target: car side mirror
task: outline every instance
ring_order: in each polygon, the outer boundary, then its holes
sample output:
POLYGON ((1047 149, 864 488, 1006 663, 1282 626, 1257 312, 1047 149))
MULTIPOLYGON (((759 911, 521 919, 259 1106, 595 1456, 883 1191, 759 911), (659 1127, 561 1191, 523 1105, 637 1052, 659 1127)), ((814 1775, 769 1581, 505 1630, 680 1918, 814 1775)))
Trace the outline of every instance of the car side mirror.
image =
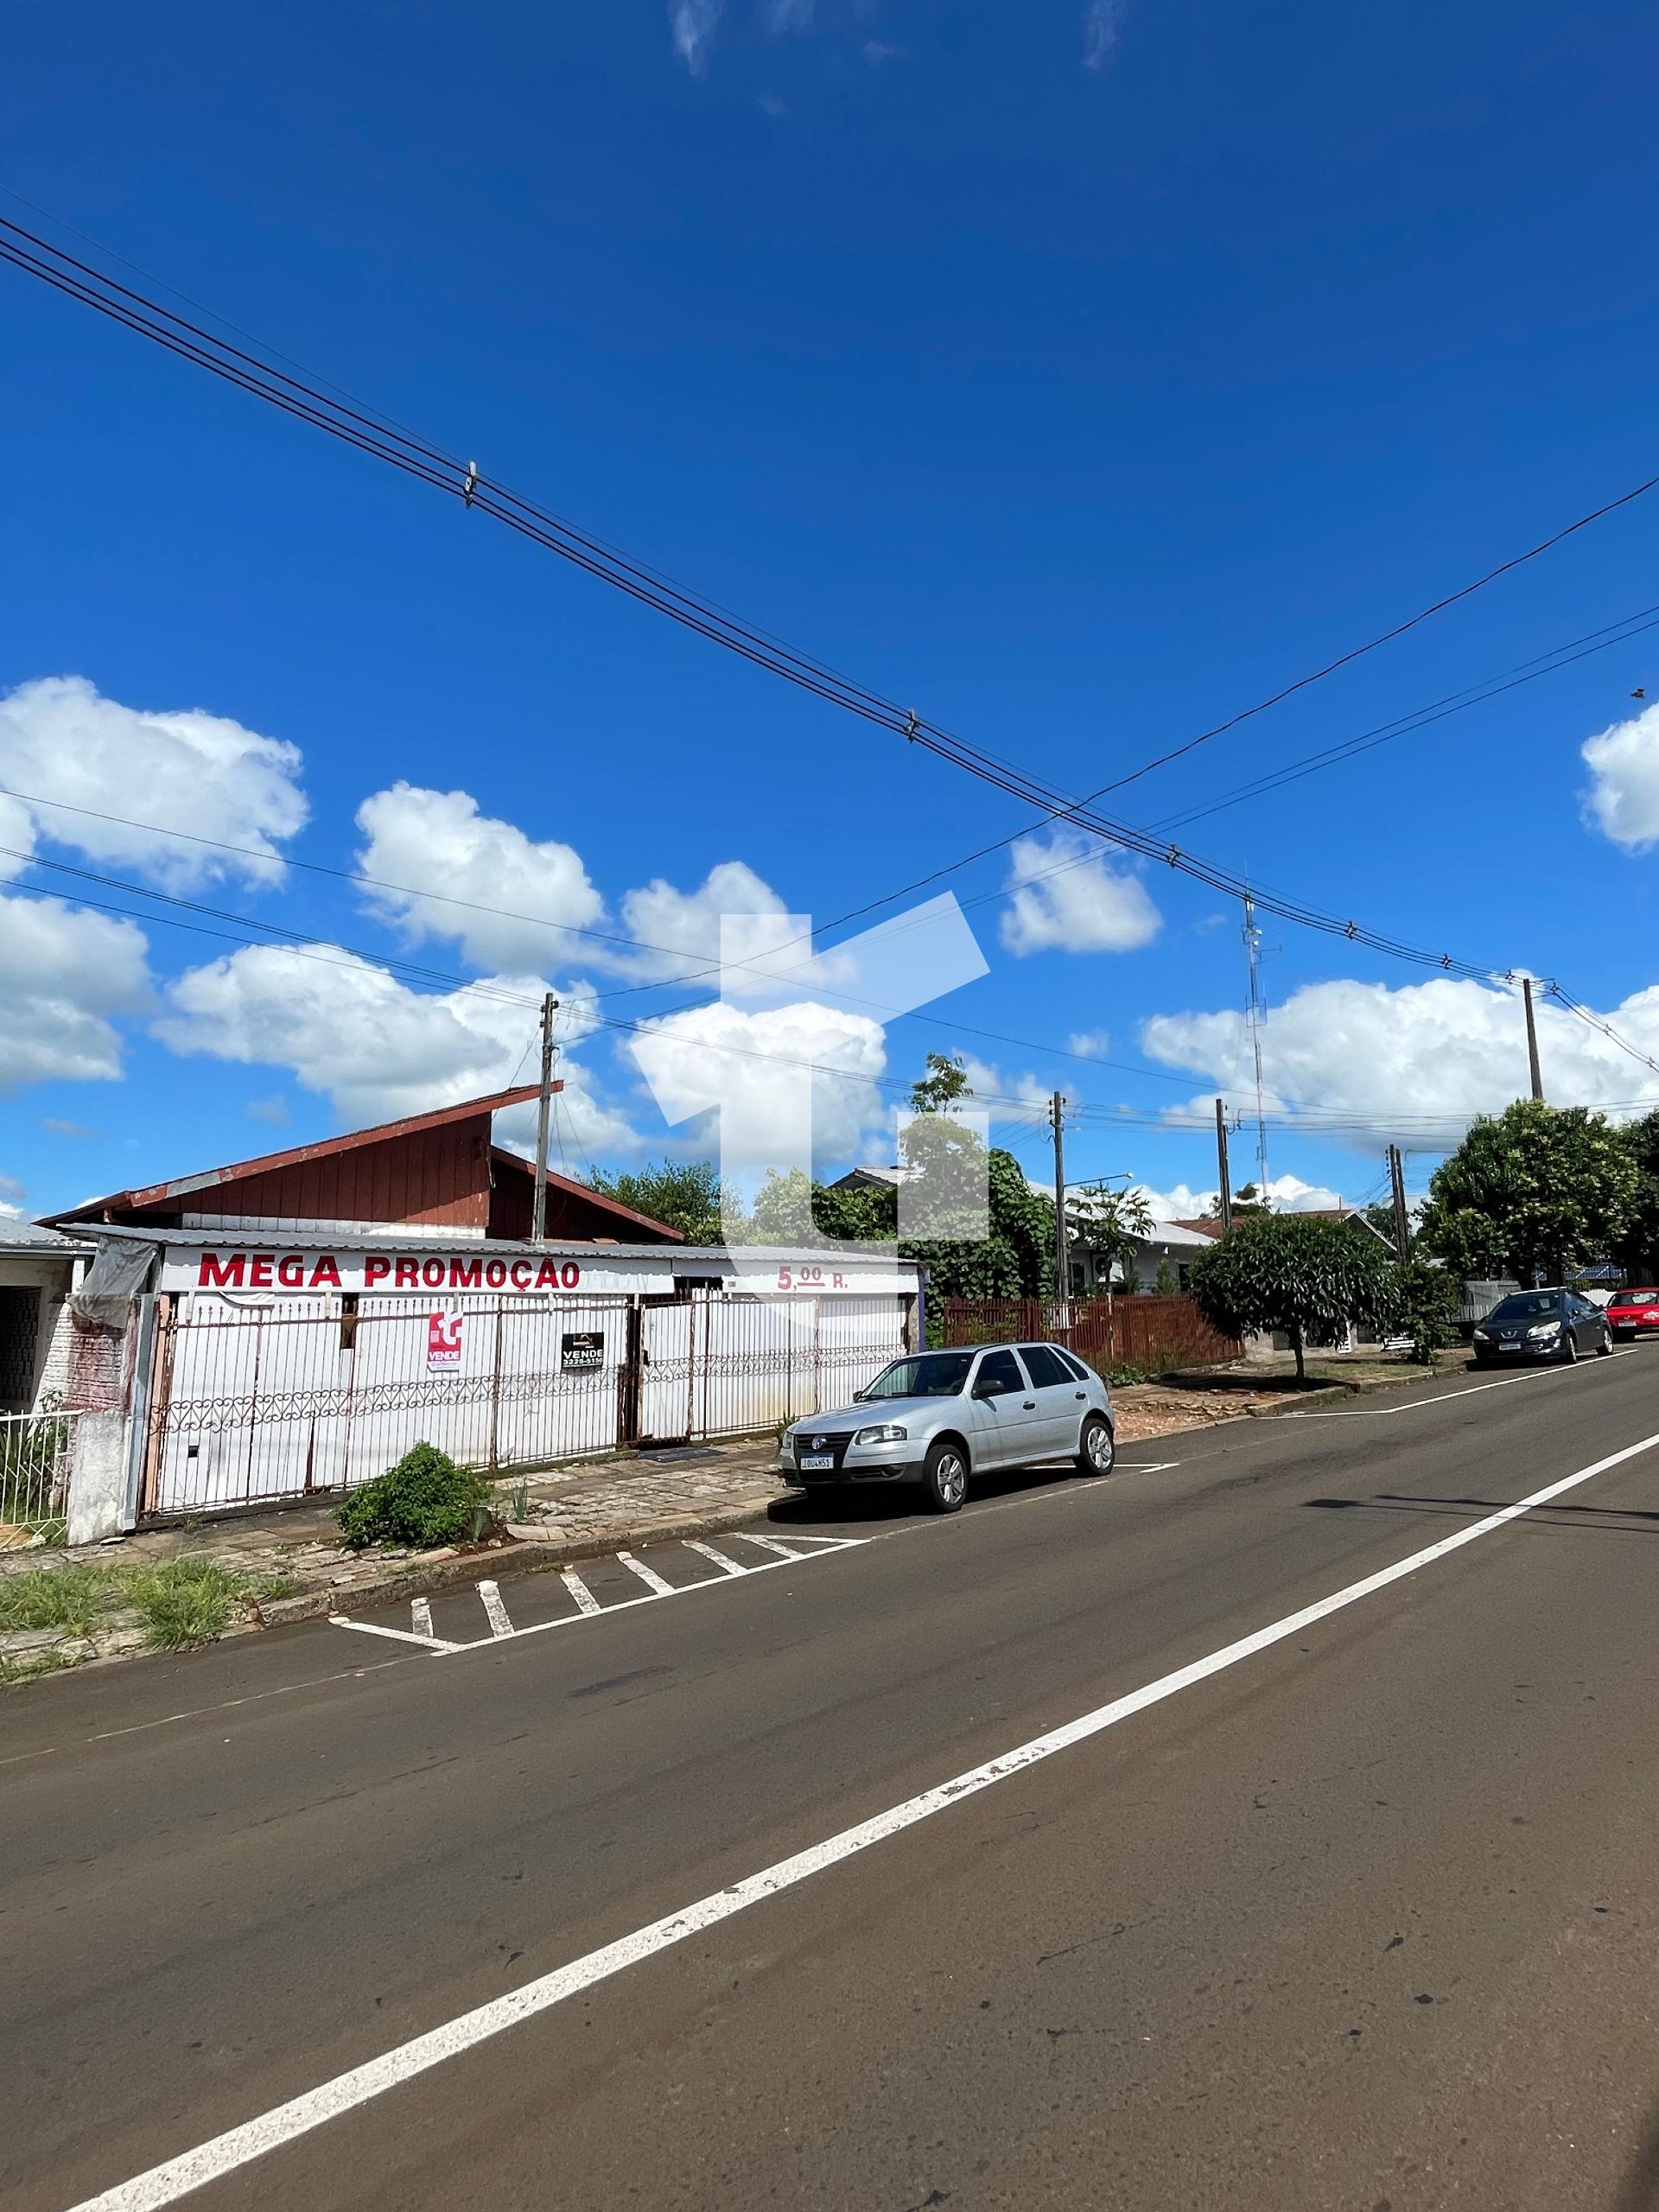
POLYGON ((1001 1394, 998 1386, 994 1381, 982 1380, 975 1384, 971 1395, 975 1400, 993 1400, 1001 1394))

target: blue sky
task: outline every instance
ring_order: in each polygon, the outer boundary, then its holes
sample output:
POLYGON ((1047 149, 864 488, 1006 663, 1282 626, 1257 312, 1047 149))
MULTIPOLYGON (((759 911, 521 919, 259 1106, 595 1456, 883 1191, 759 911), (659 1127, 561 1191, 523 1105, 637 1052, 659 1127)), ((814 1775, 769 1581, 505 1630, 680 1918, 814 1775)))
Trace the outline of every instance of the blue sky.
MULTIPOLYGON (((619 0, 609 8, 315 5, 269 13, 68 4, 17 16, 0 99, 0 183, 601 536, 1058 785, 1090 789, 1375 633, 1649 473, 1656 65, 1649 13, 1635 5, 1239 9, 890 0, 619 0)), ((15 877, 0 909, 0 1201, 31 1213, 508 1080, 524 1056, 539 986, 629 1020, 680 1005, 720 905, 842 914, 1026 822, 1007 799, 715 652, 558 563, 0 269, 0 399, 9 432, 0 553, 0 785, 323 863, 584 924, 592 938, 364 896, 340 881, 106 831, 43 807, 0 813, 15 877), (43 863, 96 868, 349 947, 343 963, 249 955, 43 863), (390 955, 484 986, 458 999, 378 967, 390 955), (677 963, 606 941, 626 936, 683 949, 677 963), (146 917, 89 916, 77 890, 146 917)), ((1549 976, 1659 1058, 1659 1000, 1644 914, 1659 810, 1656 632, 1180 833, 1228 867, 1412 941, 1549 976)), ((966 1050, 998 1100, 1073 1094, 1072 1173, 1131 1172, 1166 1194, 1213 1183, 1212 1147, 1159 1117, 1220 1090, 1247 1103, 1237 910, 1180 877, 1096 856, 1011 906, 1006 852, 954 876, 988 972, 904 1023, 791 998, 682 1020, 685 1034, 907 1078, 925 1048, 966 1050)), ((1459 1122, 1525 1084, 1514 999, 1272 924, 1265 969, 1273 1173, 1363 1196, 1390 1135, 1412 1146, 1414 1185, 1459 1122)), ((1152 823, 1655 603, 1656 493, 1387 649, 1118 795, 1126 817, 1152 823)), ((677 1147, 619 1032, 576 1019, 569 1045, 564 1156, 621 1163, 677 1147)), ((1542 1033, 1549 1095, 1613 1105, 1659 1094, 1659 1075, 1550 1004, 1542 1033)), ((886 1093, 850 1084, 820 1102, 823 1164, 887 1154, 886 1093)), ((1033 1106, 1001 1117, 1034 1173, 1045 1156, 1033 1106)), ((746 1060, 743 1110, 765 1125, 767 1076, 746 1060)), ((0 212, 81 250, 11 198, 0 212)))

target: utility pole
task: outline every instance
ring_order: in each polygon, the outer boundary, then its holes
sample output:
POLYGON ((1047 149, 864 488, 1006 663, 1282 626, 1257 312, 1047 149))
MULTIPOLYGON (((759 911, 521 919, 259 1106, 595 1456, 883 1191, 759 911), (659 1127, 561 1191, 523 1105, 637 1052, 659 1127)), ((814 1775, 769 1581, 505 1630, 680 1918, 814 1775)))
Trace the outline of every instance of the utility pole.
POLYGON ((555 1058, 555 1020, 560 1001, 550 992, 543 998, 541 1020, 542 1045, 538 1119, 532 1211, 532 1240, 540 1244, 544 1239, 545 1230, 547 1175, 553 1065, 555 1058))
POLYGON ((1409 1256, 1409 1226, 1405 1190, 1402 1155, 1396 1146, 1390 1144, 1388 1148, 1395 1244, 1397 1260, 1403 1262, 1409 1256))
POLYGON ((1535 1101, 1541 1103, 1544 1097, 1535 1018, 1531 978, 1523 976, 1522 986, 1532 1097, 1535 1101))
POLYGON ((1219 1215, 1223 1235, 1226 1234, 1231 1225, 1231 1199, 1228 1147, 1228 1136, 1224 1101, 1218 1096, 1215 1102, 1219 1189, 1219 1215))
POLYGON ((1056 1236, 1055 1255, 1057 1297, 1069 1305, 1070 1293, 1069 1258, 1065 1220, 1065 1190, 1063 1144, 1064 1104, 1062 1094, 1057 1090, 1051 1098, 1051 1118, 1053 1138, 1056 1213, 1056 1236))
POLYGON ((1255 923, 1253 899, 1245 894, 1243 938, 1249 962, 1249 1022, 1253 1054, 1257 1125, 1257 1194, 1262 1204, 1267 1205, 1268 1163, 1262 1044, 1262 1014, 1259 970, 1262 939, 1255 923))

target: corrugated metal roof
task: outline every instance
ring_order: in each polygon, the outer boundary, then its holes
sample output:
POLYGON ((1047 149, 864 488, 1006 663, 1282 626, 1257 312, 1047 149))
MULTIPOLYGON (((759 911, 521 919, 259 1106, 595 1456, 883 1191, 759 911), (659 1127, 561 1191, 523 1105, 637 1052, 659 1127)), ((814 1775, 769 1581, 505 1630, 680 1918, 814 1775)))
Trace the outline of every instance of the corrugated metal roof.
POLYGON ((92 1250, 91 1244, 63 1235, 49 1225, 0 1217, 0 1252, 33 1252, 67 1257, 92 1250))
MULTIPOLYGON (((274 1250, 280 1248, 375 1250, 424 1247, 446 1255, 477 1252, 522 1255, 532 1252, 591 1258, 658 1259, 671 1273, 688 1273, 687 1262, 729 1261, 741 1267, 755 1262, 788 1261, 819 1256, 817 1247, 756 1245, 693 1247, 679 1244, 546 1241, 542 1246, 518 1241, 428 1234, 420 1226, 391 1223, 381 1229, 335 1233, 281 1230, 269 1233, 244 1230, 170 1229, 134 1224, 95 1224, 88 1227, 86 1249, 105 1238, 137 1241, 158 1245, 274 1250)), ((868 1252, 830 1247, 838 1265, 913 1268, 919 1264, 880 1249, 868 1252)))

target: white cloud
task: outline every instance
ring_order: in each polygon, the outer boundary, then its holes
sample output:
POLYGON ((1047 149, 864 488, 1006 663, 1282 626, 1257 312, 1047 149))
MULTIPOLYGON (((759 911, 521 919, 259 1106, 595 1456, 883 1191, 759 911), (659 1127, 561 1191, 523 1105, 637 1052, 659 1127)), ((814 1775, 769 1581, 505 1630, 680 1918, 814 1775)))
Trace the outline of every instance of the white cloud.
POLYGON ((356 823, 367 841, 358 856, 360 871, 401 888, 366 893, 372 909, 400 928, 408 939, 454 938, 468 960, 481 967, 524 970, 541 968, 557 954, 563 931, 602 924, 604 904, 574 848, 555 840, 536 842, 512 823, 480 813, 476 800, 463 791, 442 792, 399 782, 365 798, 357 811, 356 823), (419 895, 428 885, 442 891, 459 904, 419 895))
POLYGON ((114 1079, 121 1075, 121 1042, 111 1017, 141 1012, 151 1002, 144 936, 132 923, 75 909, 54 898, 0 898, 0 1092, 47 1079, 114 1079))
POLYGON ((1084 14, 1084 66, 1098 72, 1109 67, 1118 41, 1123 13, 1123 0, 1090 0, 1084 14))
POLYGON ((1592 772, 1592 785, 1583 796, 1586 821, 1612 841, 1634 851, 1645 850, 1659 841, 1659 702, 1626 721, 1611 726, 1584 743, 1580 753, 1592 772))
POLYGON ((24 1210, 21 1203, 25 1194, 24 1185, 16 1179, 0 1173, 0 1219, 18 1220, 24 1218, 24 1210))
MULTIPOLYGON (((1468 980, 1440 977, 1400 988, 1347 980, 1305 987, 1270 1010, 1262 1032, 1268 1108, 1313 1128, 1333 1116, 1347 1124, 1344 1135, 1362 1142, 1390 1139, 1426 1149, 1450 1148, 1474 1115, 1496 1113, 1529 1089, 1524 1024, 1519 991, 1468 980)), ((1659 1094, 1659 1077, 1563 1008, 1544 999, 1535 1009, 1546 1095, 1559 1101, 1613 1108, 1659 1094)), ((1151 1058, 1201 1074, 1246 1109, 1254 1093, 1249 1035, 1243 1014, 1230 1011, 1154 1016, 1142 1027, 1141 1044, 1151 1058)), ((1659 1058, 1659 985, 1633 994, 1604 1016, 1631 1045, 1659 1058)), ((1179 1111, 1210 1111, 1213 1090, 1179 1111)))
MULTIPOLYGON (((156 1033, 171 1049, 244 1064, 285 1066, 303 1087, 327 1097, 345 1126, 362 1126, 429 1109, 508 1087, 531 1063, 539 1000, 549 986, 539 976, 497 976, 444 994, 417 993, 378 964, 336 948, 318 948, 321 957, 288 947, 253 945, 187 972, 172 982, 156 1033)), ((574 1109, 580 1096, 588 1132, 607 1143, 629 1141, 626 1123, 594 1108, 586 1075, 563 1056, 560 1066, 574 1109)), ((589 1030, 590 986, 561 985, 561 1039, 578 1038, 589 1030)))
POLYGON ((882 1077, 887 1065, 883 1032, 877 1021, 848 1010, 807 1001, 750 1010, 720 1001, 652 1022, 634 1050, 665 1113, 701 1111, 709 1099, 720 1101, 719 1135, 724 1164, 757 1178, 768 1167, 790 1166, 779 1135, 796 1125, 803 1064, 848 1071, 811 1077, 813 1146, 821 1159, 842 1159, 857 1154, 868 1128, 888 1117, 890 1107, 870 1078, 882 1077))
POLYGON ((1129 1185, 1131 1192, 1144 1198, 1155 1220, 1164 1222, 1201 1217, 1216 1204, 1217 1194, 1214 1190, 1198 1192, 1182 1182, 1162 1192, 1146 1184, 1138 1182, 1129 1185))
POLYGON ((1007 886, 1012 895, 1001 923, 1001 943, 1018 957, 1052 949, 1078 952, 1125 951, 1145 945, 1161 926, 1158 912, 1137 876, 1112 869, 1105 857, 1111 848, 1063 825, 1046 839, 1039 834, 1014 841, 1007 886))
POLYGON ((701 75, 705 65, 707 54, 724 11, 722 0, 670 0, 669 16, 673 44, 677 53, 692 75, 701 75))
POLYGON ((1109 1034, 1103 1030, 1072 1032, 1067 1039, 1067 1051, 1072 1054, 1086 1058, 1103 1057, 1109 1052, 1110 1045, 1109 1034))
POLYGON ((617 963, 644 976, 671 980, 721 967, 722 916, 781 917, 773 927, 759 919, 753 928, 734 931, 728 955, 733 961, 756 962, 774 976, 809 966, 813 957, 808 921, 787 916, 784 900, 753 870, 740 861, 715 865, 695 891, 683 893, 661 877, 625 893, 620 904, 624 933, 646 948, 617 963))
POLYGON ((84 677, 62 676, 25 683, 0 698, 0 783, 15 791, 94 810, 86 814, 0 800, 0 843, 17 844, 19 830, 33 824, 33 838, 71 845, 98 860, 134 868, 170 892, 231 875, 257 882, 280 882, 283 869, 278 846, 304 825, 308 808, 298 781, 302 760, 297 747, 199 709, 148 711, 105 698, 84 677), (247 849, 254 857, 232 855, 97 816, 120 815, 247 849))

